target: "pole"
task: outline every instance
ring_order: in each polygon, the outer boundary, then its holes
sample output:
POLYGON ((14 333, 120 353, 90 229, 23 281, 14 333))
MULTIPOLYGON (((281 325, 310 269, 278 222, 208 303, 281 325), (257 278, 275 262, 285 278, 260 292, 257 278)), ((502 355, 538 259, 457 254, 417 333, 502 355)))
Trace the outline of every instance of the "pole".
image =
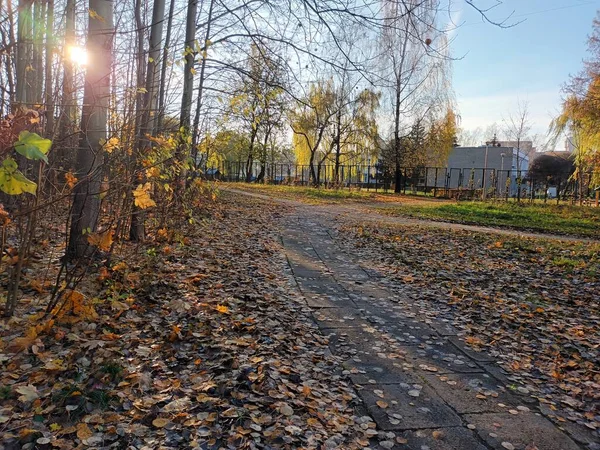
POLYGON ((482 200, 485 201, 486 197, 486 189, 485 185, 486 181, 486 175, 488 160, 488 152, 489 146, 487 142, 486 143, 486 148, 484 161, 484 165, 482 181, 482 200))

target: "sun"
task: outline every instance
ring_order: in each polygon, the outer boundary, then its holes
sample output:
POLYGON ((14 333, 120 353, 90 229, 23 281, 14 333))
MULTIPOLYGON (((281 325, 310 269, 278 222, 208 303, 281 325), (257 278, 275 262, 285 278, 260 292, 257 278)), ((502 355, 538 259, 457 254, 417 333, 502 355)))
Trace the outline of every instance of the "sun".
POLYGON ((77 46, 70 46, 68 50, 68 55, 70 60, 74 63, 80 66, 85 66, 88 62, 88 56, 87 51, 85 48, 77 46))

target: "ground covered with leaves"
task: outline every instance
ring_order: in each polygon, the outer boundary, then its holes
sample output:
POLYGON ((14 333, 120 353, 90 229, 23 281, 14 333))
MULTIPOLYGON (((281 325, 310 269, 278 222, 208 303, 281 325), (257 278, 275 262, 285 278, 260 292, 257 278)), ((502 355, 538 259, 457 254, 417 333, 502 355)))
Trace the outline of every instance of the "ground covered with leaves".
POLYGON ((2 323, 0 351, 0 447, 5 448, 233 448, 356 448, 368 445, 373 426, 354 416, 358 399, 349 385, 340 378, 338 361, 327 352, 327 343, 311 320, 308 310, 289 286, 284 261, 277 246, 272 224, 277 208, 247 199, 239 203, 226 193, 201 223, 178 230, 162 230, 134 256, 99 270, 97 279, 66 296, 52 321, 43 317, 43 302, 31 301, 21 318, 2 323))
POLYGON ((445 230, 412 226, 358 225, 348 222, 341 226, 341 243, 371 265, 397 282, 398 289, 428 317, 446 319, 456 327, 467 343, 475 349, 488 351, 511 374, 512 388, 538 398, 547 415, 564 425, 576 423, 596 433, 600 432, 600 244, 555 241, 502 236, 458 230, 445 230))

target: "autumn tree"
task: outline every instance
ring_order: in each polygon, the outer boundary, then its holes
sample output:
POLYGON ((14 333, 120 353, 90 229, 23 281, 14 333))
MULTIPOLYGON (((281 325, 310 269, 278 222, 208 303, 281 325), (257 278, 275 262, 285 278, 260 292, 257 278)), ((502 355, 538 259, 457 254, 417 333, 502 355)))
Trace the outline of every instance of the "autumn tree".
POLYGON ((588 50, 590 57, 585 61, 583 70, 576 76, 571 79, 564 89, 567 96, 563 103, 561 114, 553 122, 551 128, 555 137, 567 134, 575 149, 575 164, 576 168, 574 176, 579 182, 579 200, 583 202, 584 176, 585 172, 592 172, 591 182, 596 186, 600 186, 600 34, 600 12, 598 16, 594 19, 592 32, 588 40, 588 50))
POLYGON ((458 117, 452 108, 448 108, 444 116, 431 122, 427 131, 427 136, 425 141, 425 145, 427 150, 427 165, 439 167, 445 166, 448 160, 449 155, 454 147, 458 146, 458 117))
POLYGON ((251 182, 254 164, 257 159, 260 163, 260 171, 258 179, 262 180, 265 174, 267 147, 270 137, 281 125, 285 107, 282 73, 282 68, 278 56, 274 54, 270 48, 260 44, 252 44, 247 60, 247 70, 240 74, 237 86, 234 90, 235 94, 230 100, 228 114, 229 120, 239 123, 248 135, 248 147, 246 157, 246 181, 251 182))
POLYGON ((293 143, 298 161, 302 164, 308 164, 310 181, 315 185, 319 185, 321 162, 330 154, 333 149, 326 145, 327 134, 333 122, 337 109, 335 105, 335 93, 331 80, 311 85, 307 96, 297 105, 296 109, 290 112, 290 123, 293 133, 293 143))

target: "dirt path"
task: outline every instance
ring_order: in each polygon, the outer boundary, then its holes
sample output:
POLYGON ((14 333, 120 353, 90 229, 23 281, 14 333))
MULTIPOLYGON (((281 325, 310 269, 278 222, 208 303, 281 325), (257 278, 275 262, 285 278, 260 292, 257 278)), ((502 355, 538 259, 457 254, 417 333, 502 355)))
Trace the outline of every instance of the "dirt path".
MULTIPOLYGON (((360 203, 333 204, 319 205, 309 205, 309 210, 314 212, 325 211, 330 214, 340 215, 357 220, 390 224, 425 226, 423 227, 457 230, 461 230, 518 237, 541 239, 547 239, 571 242, 599 242, 595 239, 583 237, 542 233, 531 232, 512 229, 506 229, 464 224, 439 221, 401 216, 391 216, 381 213, 378 209, 392 208, 395 204, 388 202, 376 202, 368 204, 360 203)), ((246 191, 225 186, 224 190, 286 205, 307 207, 306 203, 294 200, 246 191)))

